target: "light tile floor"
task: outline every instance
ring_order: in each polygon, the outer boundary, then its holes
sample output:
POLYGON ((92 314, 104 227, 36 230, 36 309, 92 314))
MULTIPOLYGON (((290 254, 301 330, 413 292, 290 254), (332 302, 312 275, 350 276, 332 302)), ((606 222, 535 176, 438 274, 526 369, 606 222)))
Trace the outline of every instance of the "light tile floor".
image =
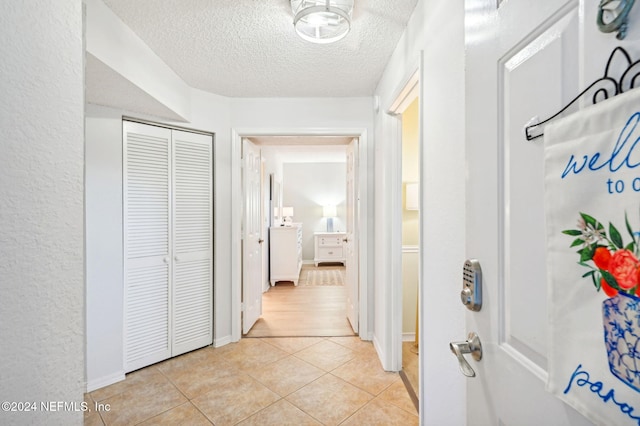
POLYGON ((91 410, 85 413, 85 425, 258 425, 262 426, 271 425, 418 425, 417 413, 398 374, 383 371, 372 344, 355 337, 299 338, 247 338, 220 348, 207 347, 128 374, 125 380, 85 395, 85 400, 91 408, 97 403, 101 410, 91 410))

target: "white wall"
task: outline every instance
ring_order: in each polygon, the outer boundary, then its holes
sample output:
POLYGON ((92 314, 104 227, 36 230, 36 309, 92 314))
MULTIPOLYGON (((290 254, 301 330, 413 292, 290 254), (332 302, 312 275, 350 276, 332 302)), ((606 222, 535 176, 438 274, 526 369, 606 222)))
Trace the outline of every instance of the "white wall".
POLYGON ((311 128, 315 129, 338 128, 364 128, 372 131, 372 99, 368 97, 360 97, 358 98, 231 98, 232 118, 232 127, 239 129, 276 129, 281 128, 298 129, 311 128))
MULTIPOLYGON (((84 352, 83 141, 83 46, 82 1, 61 2, 3 2, 0 8, 0 76, 0 125, 2 136, 0 160, 0 300, 0 400, 20 402, 33 401, 65 401, 79 404, 83 401, 85 356, 84 352)), ((47 413, 38 407, 38 412, 1 412, 2 424, 82 424, 83 412, 66 411, 47 413)))
POLYGON ((86 218, 86 279, 87 283, 86 302, 87 390, 93 390, 124 379, 123 356, 123 300, 124 296, 122 238, 122 117, 121 112, 114 109, 89 105, 86 110, 85 154, 86 218))
POLYGON ((283 206, 290 206, 294 208, 293 222, 302 222, 303 234, 302 261, 313 262, 314 256, 314 232, 326 231, 326 219, 322 218, 323 210, 323 205, 336 205, 338 217, 334 218, 334 230, 344 232, 346 228, 346 163, 284 163, 283 168, 283 206))
MULTIPOLYGON (((465 382, 448 347, 449 341, 465 337, 464 319, 465 311, 459 300, 459 286, 460 268, 465 259, 464 178, 465 151, 464 146, 464 3, 445 0, 419 0, 406 30, 389 62, 376 91, 383 109, 376 115, 376 184, 378 189, 375 209, 376 225, 376 297, 389 297, 391 279, 385 262, 390 256, 391 227, 388 223, 391 217, 388 200, 395 200, 394 195, 383 184, 393 171, 393 163, 399 160, 392 155, 391 143, 397 140, 397 123, 385 114, 384 108, 389 107, 401 84, 418 68, 420 51, 424 51, 424 69, 421 92, 422 169, 421 188, 423 226, 421 232, 422 247, 420 296, 422 307, 420 322, 420 416, 422 425, 460 425, 466 423, 465 398, 465 382)), ((376 302, 376 334, 380 329, 383 333, 376 337, 383 345, 391 339, 391 331, 382 326, 389 323, 389 312, 376 302)))

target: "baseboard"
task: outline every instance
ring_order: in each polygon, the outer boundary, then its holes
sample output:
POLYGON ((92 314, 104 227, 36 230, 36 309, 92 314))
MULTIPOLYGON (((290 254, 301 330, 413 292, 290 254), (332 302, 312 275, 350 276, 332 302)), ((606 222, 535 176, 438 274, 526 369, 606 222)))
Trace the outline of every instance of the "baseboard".
POLYGON ((413 245, 403 245, 402 248, 402 253, 419 253, 419 246, 413 245))
POLYGON ((372 341, 373 339, 373 333, 370 332, 365 335, 358 333, 359 336, 361 340, 366 341, 372 341))
POLYGON ((93 380, 88 381, 86 386, 87 392, 91 392, 118 382, 125 380, 125 375, 124 371, 120 371, 111 375, 106 376, 93 380))
POLYGON ((374 335, 372 339, 372 342, 377 354, 380 361, 383 365, 383 370, 385 366, 384 358, 385 359, 384 355, 384 351, 381 348, 381 346, 376 336, 374 335))
POLYGON ((302 264, 307 265, 315 265, 315 264, 314 260, 304 260, 303 259, 302 264))
POLYGON ((219 347, 224 346, 232 342, 231 336, 225 336, 220 338, 214 339, 213 345, 215 348, 219 347))
POLYGON ((415 332, 408 332, 406 333, 402 333, 402 340, 403 342, 407 342, 407 341, 411 342, 415 341, 415 332))

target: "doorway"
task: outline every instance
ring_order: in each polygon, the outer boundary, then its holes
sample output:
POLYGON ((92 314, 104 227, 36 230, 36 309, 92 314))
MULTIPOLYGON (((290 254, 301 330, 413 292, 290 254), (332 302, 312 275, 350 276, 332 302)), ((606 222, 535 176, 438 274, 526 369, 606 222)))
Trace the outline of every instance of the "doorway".
MULTIPOLYGON (((321 139, 304 137, 253 137, 249 139, 260 152, 267 177, 262 184, 264 196, 261 203, 272 216, 264 222, 262 235, 264 240, 264 265, 262 281, 262 314, 257 319, 243 317, 243 330, 245 337, 291 337, 295 336, 314 337, 355 335, 347 317, 347 279, 358 265, 347 265, 346 258, 348 206, 352 204, 347 202, 347 149, 353 137, 326 137, 321 139)), ((243 277, 243 288, 252 285, 243 277)))
POLYGON ((360 233, 357 229, 367 229, 369 225, 367 212, 368 208, 366 161, 367 143, 367 133, 365 129, 327 129, 321 130, 311 129, 236 130, 232 132, 233 149, 232 164, 232 186, 233 196, 231 209, 232 215, 232 304, 231 308, 232 324, 232 340, 237 341, 241 339, 242 313, 242 241, 242 214, 243 208, 241 162, 241 146, 243 138, 262 137, 271 136, 317 138, 345 136, 351 139, 356 138, 359 142, 354 151, 354 157, 360 164, 354 179, 356 191, 354 198, 355 211, 354 222, 357 226, 354 236, 348 239, 352 246, 350 251, 358 271, 354 293, 358 301, 354 315, 357 321, 360 336, 364 340, 372 339, 369 332, 371 328, 367 310, 369 298, 372 291, 367 283, 367 261, 370 249, 366 233, 360 233))
MULTIPOLYGON (((402 294, 393 308, 401 319, 400 330, 396 330, 397 336, 394 336, 394 352, 400 352, 401 367, 400 374, 415 405, 418 410, 419 380, 419 306, 421 243, 420 239, 421 215, 420 186, 422 173, 420 159, 421 143, 419 81, 419 69, 401 86, 397 96, 387 112, 398 120, 398 139, 393 149, 398 155, 396 164, 400 172, 395 174, 397 180, 391 182, 392 188, 396 188, 402 196, 401 203, 397 204, 393 217, 398 218, 393 225, 400 235, 400 253, 393 253, 394 258, 400 258, 399 267, 393 270, 393 278, 402 294)), ((394 245, 394 251, 399 249, 394 245)))

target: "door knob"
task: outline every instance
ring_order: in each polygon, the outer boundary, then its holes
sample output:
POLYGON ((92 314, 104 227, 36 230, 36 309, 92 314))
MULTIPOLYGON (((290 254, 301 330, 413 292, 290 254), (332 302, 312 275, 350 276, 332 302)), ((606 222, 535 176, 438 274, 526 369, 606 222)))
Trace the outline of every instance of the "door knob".
POLYGON ((474 332, 468 334, 468 338, 466 341, 456 342, 450 342, 450 349, 456 356, 458 360, 461 372, 468 377, 475 377, 475 372, 464 357, 464 354, 471 354, 474 360, 479 361, 482 359, 482 348, 479 336, 474 332))
POLYGON ((258 238, 258 243, 261 244, 265 241, 264 240, 260 238, 259 240, 258 238))

